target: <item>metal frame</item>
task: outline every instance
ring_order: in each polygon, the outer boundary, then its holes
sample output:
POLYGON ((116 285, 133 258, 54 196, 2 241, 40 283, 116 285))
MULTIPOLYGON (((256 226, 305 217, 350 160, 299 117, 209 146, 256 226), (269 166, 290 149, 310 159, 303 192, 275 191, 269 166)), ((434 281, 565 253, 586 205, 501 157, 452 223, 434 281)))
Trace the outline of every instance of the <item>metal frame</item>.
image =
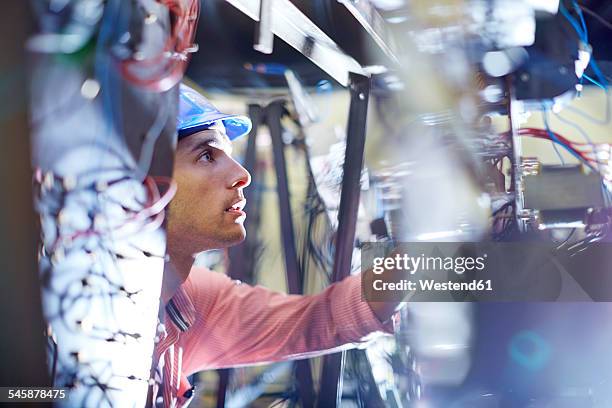
MULTIPOLYGON (((228 249, 228 254, 231 261, 229 264, 228 273, 229 277, 243 281, 243 282, 252 283, 253 278, 251 265, 253 265, 254 255, 254 250, 252 238, 253 233, 247 233, 247 238, 242 244, 228 249)), ((259 124, 262 121, 264 113, 262 107, 256 104, 250 104, 248 108, 248 115, 252 121, 252 128, 248 136, 247 145, 243 166, 253 177, 256 177, 256 143, 259 124)), ((259 193, 256 188, 245 189, 245 198, 247 202, 245 209, 250 214, 249 221, 246 226, 248 232, 252 230, 257 230, 259 223, 259 213, 257 206, 253 207, 253 203, 259 200, 254 196, 259 193)), ((231 374, 231 368, 217 370, 219 377, 217 392, 217 407, 222 408, 225 406, 226 392, 229 385, 231 374)))
MULTIPOLYGON (((277 186, 279 202, 279 208, 281 227, 281 236, 283 245, 288 289, 289 294, 303 294, 302 278, 296 247, 294 230, 290 200, 290 196, 282 134, 281 120, 285 112, 285 101, 276 100, 272 102, 266 109, 267 124, 269 128, 272 141, 275 171, 277 178, 277 186)), ((295 364, 299 395, 302 402, 302 406, 307 407, 313 406, 315 398, 310 364, 308 360, 297 360, 295 364)))
MULTIPOLYGON (((342 51, 335 42, 288 0, 264 0, 263 3, 270 2, 264 5, 263 16, 266 16, 266 7, 271 7, 271 15, 273 15, 269 22, 264 21, 258 28, 259 37, 256 44, 261 44, 261 36, 264 36, 267 29, 304 55, 342 85, 346 87, 349 83, 349 76, 350 72, 365 75, 363 67, 354 59, 342 51)), ((262 0, 227 0, 232 5, 254 20, 259 22, 262 0)))
MULTIPOLYGON (((228 249, 229 256, 232 261, 229 265, 228 274, 232 279, 237 279, 248 283, 252 283, 251 265, 253 264, 253 234, 247 233, 247 238, 242 244, 228 249)), ((260 105, 253 104, 248 107, 248 115, 252 120, 253 125, 248 137, 246 151, 243 166, 254 178, 256 173, 256 144, 258 128, 261 119, 264 113, 260 105)), ((254 188, 245 189, 245 198, 247 203, 244 210, 249 212, 249 220, 246 225, 247 232, 257 229, 259 222, 259 211, 252 205, 258 200, 256 196, 259 192, 254 188)))
POLYGON ((399 63, 398 54, 396 44, 387 24, 374 6, 367 0, 338 0, 338 2, 345 6, 348 10, 363 27, 386 55, 395 63, 399 63))
MULTIPOLYGON (((350 92, 351 98, 347 130, 347 139, 343 172, 342 189, 338 216, 339 220, 332 278, 334 282, 339 281, 350 275, 350 271, 353 251, 360 191, 360 179, 363 165, 366 130, 366 122, 371 78, 356 74, 350 74, 350 92)), ((342 378, 345 356, 345 352, 325 356, 321 378, 317 406, 322 408, 339 406, 342 393, 342 378)))
MULTIPOLYGON (((245 168, 254 175, 256 160, 256 139, 259 125, 264 124, 269 128, 272 141, 274 164, 277 181, 281 230, 288 291, 291 294, 303 294, 302 276, 296 248, 294 228, 291 208, 289 187, 283 141, 281 120, 286 113, 285 100, 275 100, 265 107, 253 104, 249 106, 249 115, 253 123, 253 128, 250 132, 245 159, 245 168)), ((310 364, 308 360, 297 360, 295 363, 299 397, 304 407, 314 406, 315 396, 310 364)), ((230 251, 231 262, 228 274, 233 278, 241 277, 252 262, 252 253, 244 244, 230 251)), ((226 392, 229 382, 230 370, 219 370, 220 381, 217 396, 217 407, 223 407, 226 399, 226 392)), ((252 191, 246 195, 248 204, 252 191)))

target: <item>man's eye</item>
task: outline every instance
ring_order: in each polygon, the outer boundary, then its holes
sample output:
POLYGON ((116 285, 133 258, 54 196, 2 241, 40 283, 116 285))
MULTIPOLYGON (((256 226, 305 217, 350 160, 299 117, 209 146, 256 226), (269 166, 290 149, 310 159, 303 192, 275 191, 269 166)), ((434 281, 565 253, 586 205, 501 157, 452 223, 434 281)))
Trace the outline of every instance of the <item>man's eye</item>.
POLYGON ((207 150, 203 152, 202 152, 198 158, 198 161, 205 161, 209 162, 213 161, 213 156, 211 151, 207 150))

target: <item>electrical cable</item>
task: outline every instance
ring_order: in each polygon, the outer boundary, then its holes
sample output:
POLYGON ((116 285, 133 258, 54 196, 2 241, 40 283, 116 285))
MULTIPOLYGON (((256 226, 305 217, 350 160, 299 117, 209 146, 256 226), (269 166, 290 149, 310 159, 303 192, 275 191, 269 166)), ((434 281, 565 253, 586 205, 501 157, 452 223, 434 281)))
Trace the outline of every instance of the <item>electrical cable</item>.
MULTIPOLYGON (((582 29, 578 28, 578 24, 575 19, 571 16, 563 4, 563 1, 561 0, 559 4, 559 8, 564 16, 572 25, 585 44, 589 45, 588 31, 585 20, 580 7, 576 0, 573 0, 572 3, 576 12, 580 19, 582 29)), ((599 80, 602 85, 600 85, 602 89, 606 90, 608 83, 605 77, 599 67, 596 61, 591 55, 589 65, 595 73, 599 80)))
POLYGON ((591 58, 589 65, 593 71, 594 71, 602 85, 601 85, 607 92, 608 81, 605 76, 602 72, 597 62, 594 58, 591 58))
POLYGON ((524 136, 529 136, 549 140, 564 147, 568 151, 583 164, 595 171, 597 170, 593 168, 593 159, 587 157, 585 152, 578 150, 576 146, 587 145, 584 143, 567 141, 567 139, 556 133, 549 130, 530 128, 524 128, 519 130, 519 135, 524 136))
MULTIPOLYGON (((41 275, 44 291, 54 293, 57 299, 58 311, 46 317, 48 321, 54 321, 72 331, 85 332, 89 338, 110 342, 118 342, 124 344, 139 340, 142 335, 137 332, 130 332, 99 326, 88 320, 93 302, 104 301, 112 315, 116 315, 114 298, 122 297, 136 305, 135 297, 141 290, 130 290, 111 276, 111 267, 99 267, 105 259, 110 259, 116 271, 120 270, 117 260, 127 258, 118 254, 106 244, 110 241, 112 246, 112 232, 129 222, 144 221, 143 228, 153 225, 157 229, 163 220, 164 211, 176 191, 175 183, 169 178, 159 177, 147 177, 144 183, 147 198, 141 210, 127 209, 115 200, 107 201, 115 206, 119 206, 127 213, 122 225, 114 226, 104 222, 105 229, 95 228, 95 213, 104 214, 103 205, 114 187, 135 180, 127 176, 108 181, 101 181, 85 184, 57 176, 37 170, 34 175, 35 185, 39 186, 36 192, 39 205, 47 205, 48 209, 41 208, 41 216, 45 218, 54 217, 57 230, 56 235, 63 238, 53 245, 41 246, 41 275), (48 278, 54 264, 54 259, 58 252, 64 253, 67 249, 71 251, 83 251, 87 255, 91 255, 91 265, 81 279, 77 278, 60 292, 52 286, 48 278), (89 216, 92 220, 92 227, 88 230, 76 232, 73 236, 61 234, 60 225, 61 211, 65 206, 67 196, 88 193, 95 195, 97 204, 92 208, 89 216), (97 233, 90 236, 97 241, 92 243, 91 239, 76 241, 76 235, 92 232, 97 233), (161 195, 156 183, 164 183, 168 185, 167 191, 161 195), (96 249, 89 248, 93 244, 96 249)), ((130 380, 149 381, 132 375, 126 376, 115 375, 109 365, 109 373, 102 373, 97 365, 93 370, 94 361, 84 361, 78 352, 73 353, 72 360, 64 361, 57 358, 57 352, 54 348, 52 362, 53 378, 59 386, 70 387, 77 383, 88 388, 83 401, 86 406, 99 396, 97 403, 110 404, 110 377, 123 377, 130 380)), ((131 245, 134 249, 141 252, 146 257, 156 256, 131 245)))
POLYGON ((603 90, 605 91, 603 92, 607 92, 607 89, 599 82, 589 76, 585 73, 583 73, 583 77, 603 90))
POLYGON ((588 44, 588 34, 582 29, 580 25, 569 12, 565 6, 563 0, 559 1, 559 10, 564 17, 572 26, 580 38, 584 43, 588 44))
MULTIPOLYGON (((574 9, 579 17, 582 29, 584 34, 585 42, 588 43, 588 32, 584 18, 584 17, 580 8, 579 7, 578 3, 574 0, 572 2, 574 9)), ((562 3, 563 0, 561 0, 562 3)))
MULTIPOLYGON (((152 220, 141 227, 144 228, 156 229, 163 223, 164 215, 164 210, 176 193, 177 188, 176 183, 171 178, 165 177, 151 177, 149 176, 145 178, 144 185, 148 194, 149 199, 144 208, 136 212, 131 212, 127 207, 122 208, 130 215, 124 219, 121 224, 112 228, 113 232, 119 231, 129 224, 142 222, 152 218, 152 220), (167 184, 167 191, 162 195, 160 195, 156 182, 167 184)), ((77 231, 68 236, 57 233, 57 238, 51 248, 54 252, 60 245, 64 246, 78 239, 84 238, 96 235, 101 235, 104 233, 93 226, 90 229, 77 231)), ((106 183, 102 187, 95 185, 91 185, 84 187, 76 187, 69 191, 72 192, 88 189, 95 191, 97 196, 101 196, 106 188, 132 179, 125 177, 106 183)), ((38 202, 42 202, 45 186, 43 185, 49 183, 43 179, 43 174, 40 170, 34 172, 35 181, 42 187, 39 190, 38 202)), ((61 186, 65 184, 65 180, 55 176, 57 184, 61 186)), ((59 217, 59 211, 53 216, 59 217)), ((57 224, 62 224, 58 219, 57 224)))
MULTIPOLYGON (((596 149, 596 145, 582 128, 575 123, 563 117, 559 114, 555 112, 555 115, 560 122, 564 123, 569 126, 573 127, 584 139, 590 147, 593 153, 594 153, 596 149)), ((589 159, 592 162, 594 162, 594 165, 599 173, 602 173, 601 162, 595 158, 595 160, 589 159)), ((574 145, 579 145, 579 142, 568 142, 574 145)))
MULTIPOLYGON (((561 0, 559 3, 559 9, 561 13, 572 26, 578 35, 581 41, 588 47, 588 30, 579 4, 574 0, 572 2, 574 9, 580 20, 580 25, 569 12, 561 0)), ((584 69, 590 67, 598 78, 597 82, 589 76, 584 74, 584 72, 580 79, 582 84, 582 77, 590 81, 601 88, 606 92, 607 99, 606 116, 606 121, 602 124, 607 124, 610 120, 610 109, 607 90, 608 82, 591 53, 591 57, 588 66, 584 69)), ((576 111, 574 107, 572 110, 576 111)))
MULTIPOLYGON (((572 127, 581 134, 581 136, 585 139, 587 143, 591 148, 594 153, 596 149, 596 146, 585 131, 580 126, 573 122, 569 120, 564 118, 559 114, 555 113, 556 118, 563 123, 567 125, 572 127)), ((602 189, 604 194, 604 198, 608 201, 607 206, 612 202, 612 193, 609 189, 606 183, 605 177, 602 177, 602 189)), ((604 168, 603 170, 601 166, 603 163, 596 158, 591 160, 597 169, 597 172, 603 175, 604 168)), ((578 142, 573 142, 573 145, 577 145, 581 143, 578 142)))
POLYGON ((119 66, 120 71, 125 78, 133 84, 157 92, 164 92, 172 88, 182 79, 190 58, 190 54, 197 51, 198 47, 194 42, 200 9, 200 0, 161 0, 160 3, 166 6, 170 13, 171 27, 169 36, 165 43, 162 51, 150 57, 144 57, 137 52, 133 53, 130 58, 120 61, 119 66), (145 76, 141 71, 156 69, 152 74, 145 76))

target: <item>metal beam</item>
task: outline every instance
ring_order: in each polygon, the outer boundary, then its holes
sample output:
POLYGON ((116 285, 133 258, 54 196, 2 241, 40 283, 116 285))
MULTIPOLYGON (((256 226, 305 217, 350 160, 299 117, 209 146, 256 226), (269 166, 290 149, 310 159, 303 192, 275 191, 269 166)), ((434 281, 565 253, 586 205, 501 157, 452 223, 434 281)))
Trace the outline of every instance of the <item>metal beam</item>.
MULTIPOLYGON (((250 284, 253 284, 254 246, 255 236, 259 223, 259 205, 254 205, 258 200, 259 190, 255 186, 245 189, 245 198, 247 203, 244 209, 249 216, 245 224, 247 232, 247 236, 245 241, 239 245, 229 248, 228 253, 230 261, 228 271, 228 275, 233 279, 237 279, 250 284)), ((243 166, 252 176, 253 185, 257 182, 256 165, 256 144, 258 128, 263 118, 264 113, 262 107, 256 104, 251 104, 248 108, 248 115, 253 124, 252 128, 248 136, 247 145, 243 166)))
MULTIPOLYGON (((253 283, 254 248, 254 235, 258 228, 259 222, 259 206, 252 204, 258 200, 259 192, 257 188, 248 188, 244 190, 247 203, 244 209, 249 215, 249 219, 245 225, 247 232, 246 240, 241 244, 228 249, 229 262, 228 275, 230 278, 235 279, 251 284, 253 283)), ((248 136, 247 145, 243 166, 252 176, 252 181, 257 182, 256 167, 256 144, 258 128, 263 119, 264 112, 261 106, 256 104, 250 104, 248 108, 248 115, 252 122, 253 126, 248 136)), ((225 407, 227 389, 229 384, 232 369, 217 369, 219 379, 217 393, 217 408, 221 408, 225 407)))
MULTIPOLYGON (((288 0, 269 0, 271 4, 270 30, 277 36, 304 55, 343 86, 348 86, 350 73, 358 73, 364 75, 365 71, 357 61, 342 51, 334 41, 329 37, 315 24, 288 0)), ((258 22, 261 8, 261 0, 226 0, 232 5, 254 20, 258 22)))
POLYGON ((272 12, 271 6, 272 4, 272 0, 260 0, 259 20, 256 24, 256 40, 254 45, 254 49, 265 54, 271 54, 273 50, 273 45, 274 35, 271 28, 272 12))
POLYGON ((338 0, 338 2, 344 5, 355 18, 364 28, 386 55, 395 63, 399 63, 397 50, 394 39, 390 33, 386 22, 371 2, 367 0, 338 0))
MULTIPOLYGON (((350 275, 350 270, 354 245, 360 190, 360 181, 363 164, 366 130, 367 112, 371 78, 356 74, 350 74, 350 92, 351 98, 347 130, 347 138, 343 171, 342 189, 338 217, 339 221, 336 242, 332 279, 335 283, 350 275)), ((342 375, 345 356, 343 352, 325 356, 321 378, 319 395, 317 406, 323 408, 339 406, 342 392, 342 375)))
MULTIPOLYGON (((288 290, 289 294, 302 294, 302 287, 301 276, 295 242, 294 228, 290 203, 290 196, 282 132, 281 119, 285 111, 285 101, 272 101, 266 110, 266 121, 270 131, 272 142, 275 170, 277 178, 277 186, 279 202, 279 208, 281 227, 281 236, 283 244, 288 290)), ((308 360, 297 360, 295 364, 300 399, 303 407, 312 407, 314 403, 314 392, 310 365, 308 360)))
POLYGON ((225 369, 221 369, 217 370, 218 376, 219 377, 218 382, 217 395, 216 408, 224 408, 226 403, 227 389, 229 384, 231 372, 231 369, 227 368, 225 369))

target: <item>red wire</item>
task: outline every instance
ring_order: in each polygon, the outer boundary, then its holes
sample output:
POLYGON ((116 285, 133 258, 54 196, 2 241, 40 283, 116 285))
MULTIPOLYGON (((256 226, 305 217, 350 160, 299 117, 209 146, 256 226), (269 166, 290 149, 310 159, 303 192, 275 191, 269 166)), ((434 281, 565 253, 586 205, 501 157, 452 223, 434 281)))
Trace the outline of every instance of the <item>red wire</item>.
POLYGON ((136 85, 158 92, 167 91, 179 82, 183 76, 190 58, 190 53, 189 49, 193 47, 199 14, 200 0, 157 0, 169 8, 172 25, 169 36, 162 51, 158 54, 142 61, 138 61, 133 58, 120 62, 119 67, 122 74, 126 79, 136 85), (142 70, 157 66, 161 67, 155 73, 147 77, 134 71, 142 70))
MULTIPOLYGON (((590 162, 594 160, 584 155, 590 153, 579 150, 576 146, 583 148, 588 146, 590 144, 579 142, 574 142, 555 132, 551 131, 560 142, 567 147, 573 151, 584 160, 590 162)), ((548 133, 547 129, 529 128, 523 128, 518 130, 518 134, 524 136, 530 136, 534 137, 553 141, 548 133)))
POLYGON ((147 176, 144 181, 148 194, 146 207, 126 219, 125 222, 109 231, 100 231, 92 228, 87 230, 76 232, 68 237, 62 236, 58 236, 52 247, 54 251, 62 242, 73 241, 79 238, 83 238, 102 234, 119 230, 132 222, 143 221, 149 218, 154 217, 150 222, 143 226, 143 230, 155 230, 161 226, 165 217, 165 209, 176 193, 177 189, 177 185, 175 181, 167 177, 155 177, 147 176), (156 182, 165 183, 168 185, 167 191, 161 196, 156 182))

